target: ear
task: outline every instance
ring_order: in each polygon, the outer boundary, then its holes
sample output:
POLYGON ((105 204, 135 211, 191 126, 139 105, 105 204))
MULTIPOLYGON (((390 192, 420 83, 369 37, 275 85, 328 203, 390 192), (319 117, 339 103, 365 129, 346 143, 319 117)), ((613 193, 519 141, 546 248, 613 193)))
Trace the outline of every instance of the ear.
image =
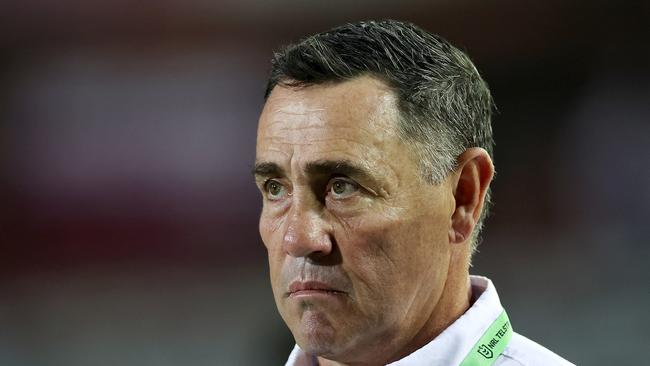
POLYGON ((477 223, 484 205, 487 191, 494 174, 494 167, 491 159, 487 151, 481 148, 470 148, 458 157, 457 169, 453 175, 452 187, 455 200, 455 208, 452 215, 449 236, 450 243, 463 243, 471 238, 471 235, 477 223))

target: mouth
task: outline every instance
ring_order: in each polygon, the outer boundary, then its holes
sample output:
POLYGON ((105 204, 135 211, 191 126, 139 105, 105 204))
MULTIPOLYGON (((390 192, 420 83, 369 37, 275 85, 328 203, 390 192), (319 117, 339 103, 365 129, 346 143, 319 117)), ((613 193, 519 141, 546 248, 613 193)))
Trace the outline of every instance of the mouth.
POLYGON ((316 281, 307 281, 303 282, 295 281, 289 286, 289 289, 285 295, 290 298, 308 296, 331 296, 342 295, 346 293, 338 289, 325 283, 320 282, 316 281))

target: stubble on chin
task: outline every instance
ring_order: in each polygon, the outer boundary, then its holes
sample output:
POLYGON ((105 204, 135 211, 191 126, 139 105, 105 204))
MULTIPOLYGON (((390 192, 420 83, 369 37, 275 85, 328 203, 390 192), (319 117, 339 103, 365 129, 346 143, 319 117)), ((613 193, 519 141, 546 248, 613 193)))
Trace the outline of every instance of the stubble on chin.
POLYGON ((337 347, 336 343, 337 339, 337 330, 329 317, 322 311, 308 301, 302 301, 298 306, 299 310, 291 330, 298 345, 306 352, 312 355, 325 356, 325 357, 333 355, 337 347))

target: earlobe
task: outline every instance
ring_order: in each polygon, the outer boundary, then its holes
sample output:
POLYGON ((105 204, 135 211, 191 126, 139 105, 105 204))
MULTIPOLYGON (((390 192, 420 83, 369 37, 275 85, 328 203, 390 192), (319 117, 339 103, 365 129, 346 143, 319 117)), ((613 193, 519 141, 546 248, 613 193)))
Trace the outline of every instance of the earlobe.
POLYGON ((488 153, 483 148, 470 148, 458 157, 458 166, 454 176, 455 180, 453 190, 455 201, 455 207, 452 216, 452 221, 449 235, 450 243, 463 243, 469 239, 479 219, 485 201, 485 197, 490 183, 494 174, 494 169, 492 161, 488 153))

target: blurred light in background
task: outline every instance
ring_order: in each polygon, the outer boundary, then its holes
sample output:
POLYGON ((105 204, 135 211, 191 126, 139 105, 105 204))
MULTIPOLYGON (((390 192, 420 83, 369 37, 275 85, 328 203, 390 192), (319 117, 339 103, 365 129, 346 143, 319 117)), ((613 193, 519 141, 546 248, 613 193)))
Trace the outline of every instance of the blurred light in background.
POLYGON ((496 205, 472 272, 493 277, 518 330, 580 365, 640 364, 650 339, 648 270, 650 199, 650 129, 649 4, 641 2, 517 2, 443 1, 433 2, 201 1, 115 2, 85 1, 28 1, 5 2, 0 17, 0 296, 0 363, 4 365, 147 365, 282 364, 294 343, 275 310, 267 275, 265 252, 257 233, 259 200, 249 172, 254 158, 255 133, 272 50, 301 37, 349 21, 384 17, 409 20, 445 37, 470 53, 490 85, 500 111, 495 117, 497 179, 494 184, 496 205))

